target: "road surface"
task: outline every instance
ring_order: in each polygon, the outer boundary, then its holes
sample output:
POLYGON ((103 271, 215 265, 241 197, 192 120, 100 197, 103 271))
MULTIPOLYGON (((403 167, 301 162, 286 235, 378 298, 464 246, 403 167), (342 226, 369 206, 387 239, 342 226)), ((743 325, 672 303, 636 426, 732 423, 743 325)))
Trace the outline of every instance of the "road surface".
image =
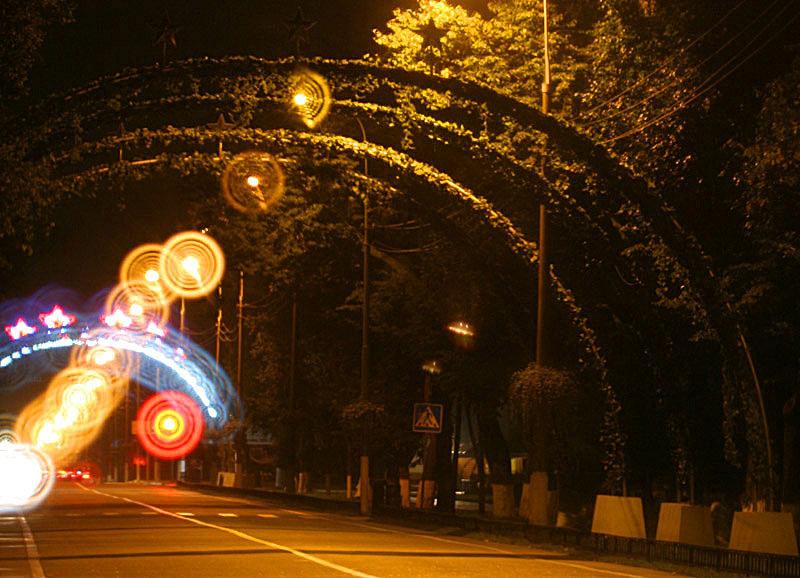
POLYGON ((90 489, 73 483, 59 483, 41 507, 20 515, 0 516, 0 577, 58 578, 63 577, 145 577, 168 578, 232 577, 411 578, 527 577, 548 578, 674 578, 678 575, 653 570, 571 558, 558 551, 447 535, 446 530, 426 531, 373 522, 366 518, 293 509, 261 499, 212 495, 176 487, 141 484, 105 484, 90 489))

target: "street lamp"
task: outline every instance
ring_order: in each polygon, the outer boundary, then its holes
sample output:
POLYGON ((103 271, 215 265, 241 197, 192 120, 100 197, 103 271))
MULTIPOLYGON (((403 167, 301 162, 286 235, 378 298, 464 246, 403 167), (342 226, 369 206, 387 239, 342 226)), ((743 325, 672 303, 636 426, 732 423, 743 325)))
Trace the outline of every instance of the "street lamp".
MULTIPOLYGON (((363 198, 363 230, 362 243, 363 265, 362 329, 361 371, 360 394, 361 401, 366 401, 369 396, 368 380, 369 362, 369 294, 368 290, 369 278, 369 248, 368 225, 368 192, 365 187, 363 198)), ((361 425, 360 486, 360 510, 362 514, 369 514, 371 507, 369 496, 369 461, 366 422, 361 425)), ((366 134, 363 124, 357 116, 355 118, 361 130, 363 142, 366 143, 366 134)), ((364 160, 364 175, 368 178, 368 161, 365 155, 364 160)))

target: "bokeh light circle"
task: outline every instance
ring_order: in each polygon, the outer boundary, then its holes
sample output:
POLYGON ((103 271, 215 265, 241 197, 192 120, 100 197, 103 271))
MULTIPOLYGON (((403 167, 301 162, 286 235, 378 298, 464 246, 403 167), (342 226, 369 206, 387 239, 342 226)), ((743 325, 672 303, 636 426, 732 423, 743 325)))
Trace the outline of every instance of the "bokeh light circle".
POLYGON ((320 74, 305 68, 301 68, 296 71, 291 80, 290 85, 292 106, 303 122, 309 128, 314 128, 327 115, 331 101, 330 91, 326 81, 320 74))
POLYGON ((224 272, 225 262, 224 255, 220 247, 210 236, 198 232, 188 231, 173 236, 165 242, 161 257, 159 272, 164 282, 172 292, 180 296, 190 298, 199 297, 207 294, 214 290, 222 278, 224 272))
POLYGON ((107 296, 105 306, 105 315, 109 316, 120 310, 125 315, 131 324, 124 328, 133 332, 144 332, 151 322, 159 326, 166 325, 169 318, 169 301, 165 299, 163 293, 158 286, 154 286, 142 280, 119 283, 107 296))
POLYGON ((187 395, 177 391, 164 391, 155 394, 146 400, 140 408, 137 418, 139 440, 146 451, 155 457, 162 459, 175 459, 186 455, 196 447, 202 437, 204 426, 201 409, 195 401, 187 395))
POLYGON ((256 213, 263 212, 280 199, 284 191, 284 173, 278 161, 268 153, 256 151, 249 151, 235 156, 227 166, 222 177, 222 187, 226 199, 237 210, 244 213, 256 213))
POLYGON ((52 461, 44 452, 24 444, 5 443, 0 445, 0 513, 22 510, 34 507, 43 500, 52 488, 54 481, 54 467, 52 461))
POLYGON ((170 292, 168 287, 161 279, 159 271, 162 249, 161 244, 149 243, 138 246, 127 255, 120 266, 119 279, 120 284, 125 285, 131 283, 142 283, 146 285, 148 291, 160 295, 162 301, 171 302, 176 296, 170 292))

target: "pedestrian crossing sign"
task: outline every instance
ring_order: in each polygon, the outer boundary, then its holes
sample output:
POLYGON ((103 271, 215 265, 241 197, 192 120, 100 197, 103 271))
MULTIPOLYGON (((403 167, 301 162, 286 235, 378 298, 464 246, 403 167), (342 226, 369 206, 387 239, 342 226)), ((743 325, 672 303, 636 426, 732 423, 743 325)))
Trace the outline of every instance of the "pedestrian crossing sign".
POLYGON ((413 431, 420 433, 440 433, 442 428, 443 404, 419 403, 414 404, 413 423, 413 431))

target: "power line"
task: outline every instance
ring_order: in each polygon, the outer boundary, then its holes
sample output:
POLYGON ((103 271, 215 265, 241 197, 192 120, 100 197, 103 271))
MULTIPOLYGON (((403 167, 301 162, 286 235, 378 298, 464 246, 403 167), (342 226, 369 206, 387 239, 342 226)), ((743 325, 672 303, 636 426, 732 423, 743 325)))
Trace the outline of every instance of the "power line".
MULTIPOLYGON (((655 92, 623 109, 617 111, 605 117, 599 118, 579 125, 585 128, 603 122, 607 121, 624 114, 642 105, 676 85, 683 83, 690 78, 691 74, 697 71, 715 57, 732 43, 745 33, 745 31, 753 25, 765 15, 779 0, 773 0, 772 4, 765 9, 759 16, 736 34, 727 40, 722 44, 712 53, 696 65, 688 69, 686 73, 681 77, 674 80, 655 92)), ((632 88, 649 78, 656 72, 661 70, 662 66, 632 86, 632 88)), ((686 49, 682 49, 679 54, 670 59, 671 61, 682 53, 686 49)))
POLYGON ((800 13, 796 14, 786 22, 778 31, 743 58, 713 82, 708 84, 710 79, 721 73, 724 68, 733 62, 768 29, 773 22, 784 12, 788 5, 779 10, 773 17, 747 44, 696 88, 694 93, 671 108, 656 118, 628 131, 600 142, 600 144, 608 144, 630 136, 654 125, 677 112, 716 86, 753 57, 777 37, 800 17, 800 13))
POLYGON ((679 52, 666 60, 662 65, 632 85, 592 108, 582 113, 581 116, 588 115, 608 105, 617 100, 652 77, 659 72, 665 69, 677 58, 709 34, 748 0, 741 0, 738 4, 732 8, 714 24, 699 36, 678 51, 679 52))

